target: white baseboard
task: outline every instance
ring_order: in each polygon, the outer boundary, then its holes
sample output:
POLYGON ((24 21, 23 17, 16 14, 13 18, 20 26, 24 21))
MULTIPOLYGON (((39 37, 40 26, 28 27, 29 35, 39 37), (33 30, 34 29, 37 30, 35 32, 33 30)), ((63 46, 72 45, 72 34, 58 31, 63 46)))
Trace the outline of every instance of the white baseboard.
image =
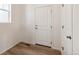
POLYGON ((0 52, 0 55, 13 47, 19 43, 20 42, 17 42, 13 44, 9 47, 8 47, 4 50, 0 52))
POLYGON ((73 55, 79 55, 79 53, 73 53, 73 55))

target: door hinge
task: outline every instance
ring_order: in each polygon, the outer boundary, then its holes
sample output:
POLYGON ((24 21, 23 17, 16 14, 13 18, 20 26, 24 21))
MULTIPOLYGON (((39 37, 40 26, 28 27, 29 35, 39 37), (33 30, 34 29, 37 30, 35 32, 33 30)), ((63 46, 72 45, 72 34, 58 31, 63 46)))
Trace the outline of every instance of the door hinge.
POLYGON ((50 27, 52 30, 52 25, 50 27))
POLYGON ((63 51, 64 49, 64 47, 60 47, 62 48, 63 51))
POLYGON ((50 12, 52 13, 52 8, 50 12))
POLYGON ((64 4, 62 4, 62 9, 64 6, 64 4))
POLYGON ((62 29, 64 29, 64 25, 62 25, 62 29))
POLYGON ((52 41, 50 44, 52 45, 52 41))

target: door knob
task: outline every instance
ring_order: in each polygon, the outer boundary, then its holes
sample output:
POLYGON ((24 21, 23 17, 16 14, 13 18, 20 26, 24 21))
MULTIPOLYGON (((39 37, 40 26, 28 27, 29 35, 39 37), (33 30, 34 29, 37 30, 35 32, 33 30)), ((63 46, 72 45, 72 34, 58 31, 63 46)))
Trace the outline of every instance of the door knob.
POLYGON ((71 36, 67 36, 67 38, 71 40, 73 38, 71 36))

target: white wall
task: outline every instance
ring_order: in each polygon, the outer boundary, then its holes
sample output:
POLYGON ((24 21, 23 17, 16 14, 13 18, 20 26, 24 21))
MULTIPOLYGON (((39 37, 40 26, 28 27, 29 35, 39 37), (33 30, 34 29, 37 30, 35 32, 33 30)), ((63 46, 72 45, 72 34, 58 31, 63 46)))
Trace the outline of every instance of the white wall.
POLYGON ((31 43, 33 38, 32 37, 33 34, 32 31, 33 20, 32 13, 32 7, 27 5, 26 5, 25 9, 26 7, 25 11, 25 15, 24 19, 25 17, 24 21, 24 25, 21 27, 23 27, 22 31, 23 29, 23 35, 22 33, 23 38, 22 36, 23 40, 22 41, 27 43, 31 43))
POLYGON ((11 16, 12 15, 11 23, 0 23, 0 53, 4 53, 3 52, 17 44, 19 41, 20 43, 21 35, 20 36, 21 31, 22 19, 21 15, 22 13, 22 8, 21 10, 22 6, 20 5, 12 5, 12 9, 11 7, 12 11, 10 12, 12 12, 11 16))

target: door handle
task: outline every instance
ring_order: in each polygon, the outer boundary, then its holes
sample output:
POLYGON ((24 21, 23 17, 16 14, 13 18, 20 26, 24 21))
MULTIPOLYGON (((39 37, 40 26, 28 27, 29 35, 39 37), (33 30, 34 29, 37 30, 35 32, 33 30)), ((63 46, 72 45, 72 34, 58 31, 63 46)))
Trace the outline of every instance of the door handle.
POLYGON ((39 25, 34 25, 37 26, 39 25))
POLYGON ((71 36, 67 36, 65 37, 71 40, 73 38, 71 36))
POLYGON ((38 29, 38 25, 35 25, 35 29, 38 29))
POLYGON ((36 26, 35 29, 38 29, 36 26))

